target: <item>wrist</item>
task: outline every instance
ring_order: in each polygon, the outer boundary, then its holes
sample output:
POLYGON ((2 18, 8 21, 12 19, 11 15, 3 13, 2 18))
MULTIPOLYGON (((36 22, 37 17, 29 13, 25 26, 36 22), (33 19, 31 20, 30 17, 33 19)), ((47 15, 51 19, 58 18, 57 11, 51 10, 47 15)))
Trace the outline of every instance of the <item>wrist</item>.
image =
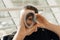
POLYGON ((45 24, 44 22, 45 28, 49 26, 51 24, 49 22, 45 22, 45 24))
POLYGON ((23 40, 24 40, 24 39, 26 35, 23 33, 21 34, 20 35, 20 39, 23 40))
POLYGON ((47 30, 50 26, 51 28, 51 23, 47 22, 45 23, 45 27, 47 30))
POLYGON ((25 36, 26 36, 25 33, 21 32, 17 32, 14 37, 13 40, 24 40, 25 36))
POLYGON ((21 37, 19 38, 23 40, 25 38, 26 34, 26 32, 22 32, 24 31, 21 32, 17 34, 21 37))

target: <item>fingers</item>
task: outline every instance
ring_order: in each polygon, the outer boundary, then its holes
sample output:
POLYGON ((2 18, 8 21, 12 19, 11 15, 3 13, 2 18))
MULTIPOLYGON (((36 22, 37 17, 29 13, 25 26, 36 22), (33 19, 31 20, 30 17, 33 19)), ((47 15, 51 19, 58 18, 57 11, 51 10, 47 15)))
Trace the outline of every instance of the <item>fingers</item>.
POLYGON ((36 28, 38 27, 34 26, 33 27, 27 30, 27 35, 29 36, 30 35, 38 29, 36 28))
POLYGON ((25 27, 24 21, 24 17, 22 15, 21 22, 21 30, 25 30, 26 32, 26 34, 32 34, 32 33, 37 31, 37 27, 42 26, 42 24, 41 24, 37 21, 35 22, 37 23, 30 28, 29 29, 25 27))

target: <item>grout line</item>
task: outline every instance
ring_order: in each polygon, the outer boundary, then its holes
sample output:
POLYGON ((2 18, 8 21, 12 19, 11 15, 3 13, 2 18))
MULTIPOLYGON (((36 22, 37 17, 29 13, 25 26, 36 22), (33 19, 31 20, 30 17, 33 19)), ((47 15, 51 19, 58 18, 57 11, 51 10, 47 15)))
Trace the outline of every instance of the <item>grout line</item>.
MULTIPOLYGON (((49 8, 51 11, 54 18, 58 25, 59 25, 58 21, 51 8, 49 7, 49 8)), ((47 5, 49 6, 49 2, 48 4, 47 0, 46 1, 47 5)))
MULTIPOLYGON (((11 19, 15 25, 16 25, 13 19, 8 10, 8 13, 11 18, 11 19)), ((5 5, 3 0, 2 1, 2 2, 4 5, 6 9, 6 5, 5 5)), ((17 27, 18 26, 16 26, 16 27, 17 27)))

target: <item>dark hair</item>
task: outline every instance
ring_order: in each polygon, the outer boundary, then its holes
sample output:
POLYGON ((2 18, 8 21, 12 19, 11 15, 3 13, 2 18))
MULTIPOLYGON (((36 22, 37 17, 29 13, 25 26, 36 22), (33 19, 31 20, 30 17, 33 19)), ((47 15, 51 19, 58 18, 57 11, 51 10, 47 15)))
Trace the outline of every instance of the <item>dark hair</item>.
POLYGON ((27 17, 28 19, 31 15, 33 19, 34 18, 34 14, 30 13, 28 15, 27 13, 26 19, 27 21, 27 17))
POLYGON ((28 5, 23 8, 35 11, 35 13, 38 13, 38 9, 36 7, 29 5, 28 5))

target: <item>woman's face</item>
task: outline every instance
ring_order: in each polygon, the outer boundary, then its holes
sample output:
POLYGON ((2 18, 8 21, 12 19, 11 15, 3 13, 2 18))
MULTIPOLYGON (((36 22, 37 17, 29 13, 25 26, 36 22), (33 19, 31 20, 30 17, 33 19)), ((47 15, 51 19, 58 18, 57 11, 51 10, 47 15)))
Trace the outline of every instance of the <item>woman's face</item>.
POLYGON ((34 23, 32 19, 34 18, 31 16, 29 17, 28 17, 26 21, 29 26, 34 23))
MULTIPOLYGON (((27 21, 26 21, 29 26, 33 24, 34 23, 36 22, 33 22, 33 19, 32 21, 33 17, 31 16, 29 17, 28 17, 27 21)), ((34 30, 33 32, 37 32, 37 28, 35 29, 34 30)))

